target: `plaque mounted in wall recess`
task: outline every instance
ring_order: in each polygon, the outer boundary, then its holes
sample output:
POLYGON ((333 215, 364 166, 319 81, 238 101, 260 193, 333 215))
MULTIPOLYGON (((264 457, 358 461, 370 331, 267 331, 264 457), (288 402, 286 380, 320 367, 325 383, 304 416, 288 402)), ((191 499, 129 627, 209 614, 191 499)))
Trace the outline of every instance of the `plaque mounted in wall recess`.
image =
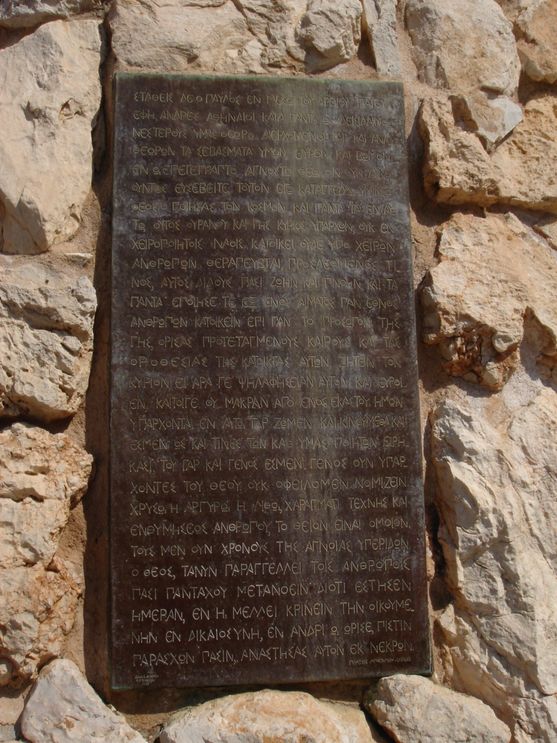
POLYGON ((315 79, 122 74, 116 80, 112 291, 111 458, 112 681, 114 688, 256 684, 370 677, 399 672, 428 672, 430 655, 427 609, 417 370, 402 89, 399 84, 315 79))

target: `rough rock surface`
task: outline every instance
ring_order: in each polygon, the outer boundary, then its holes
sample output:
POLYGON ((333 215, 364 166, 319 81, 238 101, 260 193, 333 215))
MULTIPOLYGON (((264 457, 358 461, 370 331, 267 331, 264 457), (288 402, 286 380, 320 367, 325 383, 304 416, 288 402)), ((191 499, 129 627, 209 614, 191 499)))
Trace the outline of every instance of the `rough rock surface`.
POLYGON ((22 733, 30 743, 71 743, 91 741, 110 743, 145 743, 145 739, 128 725, 123 717, 106 707, 78 669, 76 665, 68 660, 55 660, 42 670, 28 698, 21 720, 22 733))
POLYGON ((451 96, 455 124, 475 133, 482 143, 487 152, 491 152, 523 119, 522 107, 504 95, 489 99, 483 92, 451 96))
POLYGON ((0 89, 2 93, 2 105, 0 109, 0 162, 0 201, 5 213, 0 223, 0 247, 7 253, 34 253, 46 251, 49 246, 73 236, 80 223, 82 206, 91 186, 92 162, 91 132, 100 103, 99 65, 101 61, 101 40, 99 23, 95 20, 72 20, 47 23, 19 41, 0 50, 0 89))
POLYGON ((439 535, 445 557, 447 582, 455 598, 455 611, 442 619, 457 687, 483 699, 514 725, 515 739, 553 741, 557 735, 557 707, 554 695, 557 690, 557 542, 554 526, 557 520, 557 504, 554 496, 557 486, 557 396, 552 389, 541 386, 537 394, 493 426, 463 403, 443 402, 432 415, 432 450, 438 484, 441 525, 439 535))
MULTIPOLYGON (((516 102, 519 70, 542 84, 557 82, 556 0, 499 0, 508 22, 491 0, 362 0, 340 0, 113 0, 110 18, 117 69, 249 73, 280 69, 319 71, 351 60, 357 52, 362 20, 379 74, 397 77, 408 70, 399 59, 396 10, 404 6, 418 72, 433 99, 424 105, 420 124, 426 141, 426 186, 433 199, 453 205, 518 207, 542 212, 521 218, 538 221, 531 230, 513 216, 452 216, 444 226, 439 245, 439 265, 431 269, 424 295, 426 341, 439 344, 447 369, 499 392, 492 395, 455 384, 448 393, 459 401, 440 404, 432 417, 432 447, 439 487, 440 543, 444 553, 443 574, 454 601, 438 621, 437 646, 445 682, 489 704, 512 728, 513 743, 554 743, 557 739, 557 536, 556 401, 550 385, 557 380, 557 284, 555 273, 557 238, 557 200, 557 93, 525 81, 520 93, 526 111, 516 102), (500 412, 527 376, 536 394, 500 412), (537 366, 529 355, 536 348, 537 366)), ((99 9, 102 0, 0 0, 0 163, 0 250, 9 253, 38 253, 74 234, 91 180, 91 132, 100 98, 101 37, 97 20, 53 21, 32 32, 37 23, 99 9)), ((91 458, 67 437, 17 423, 0 431, 0 686, 24 683, 65 648, 83 585, 69 571, 78 547, 66 544, 79 524, 77 512, 64 536, 64 550, 74 550, 67 566, 55 551, 70 509, 85 487, 91 458)), ((0 413, 5 427, 18 415, 49 422, 74 414, 82 400, 88 378, 95 297, 88 280, 73 278, 87 269, 95 238, 91 223, 76 237, 72 265, 57 273, 57 256, 36 258, 34 263, 0 255, 0 413)), ((263 692, 220 699, 177 716, 161 735, 165 743, 368 743, 375 738, 361 712, 349 706, 327 704, 300 693, 263 692)), ((483 704, 415 677, 383 679, 373 713, 398 741, 509 741, 509 732, 483 704)), ((143 743, 143 738, 102 704, 73 665, 63 661, 45 669, 26 709, 23 732, 29 743, 91 741, 143 743)), ((13 736, 17 716, 0 719, 0 740, 13 736)), ((430 246, 427 221, 418 210, 419 234, 430 246)), ((67 648, 75 648, 83 634, 77 627, 67 648)), ((361 72, 360 61, 334 73, 361 72)), ((80 435, 79 414, 71 426, 80 435)))
POLYGON ((476 134, 456 126, 453 108, 448 100, 428 100, 423 104, 420 119, 420 129, 426 148, 424 175, 426 190, 432 198, 440 202, 454 204, 476 204, 482 206, 501 204, 557 213, 557 141, 554 135, 557 124, 557 96, 542 94, 530 100, 524 108, 524 118, 505 141, 500 144, 491 157, 485 150, 476 134))
POLYGON ((440 534, 448 570, 448 580, 459 608, 469 612, 486 642, 518 666, 543 693, 550 694, 557 692, 557 536, 552 526, 557 520, 557 505, 554 494, 557 483, 557 394, 546 388, 528 405, 516 412, 505 430, 494 428, 455 403, 445 402, 433 414, 432 440, 434 460, 439 486, 443 527, 440 534))
POLYGON ((302 44, 307 50, 306 64, 310 70, 315 71, 328 69, 343 62, 347 62, 356 55, 361 35, 361 28, 362 6, 360 0, 309 0, 307 10, 301 21, 298 36, 302 44))
POLYGON ((307 6, 307 0, 277 0, 271 3, 266 0, 235 0, 235 4, 245 16, 248 27, 262 47, 261 61, 265 67, 297 67, 299 62, 303 62, 305 53, 298 40, 296 31, 307 6))
POLYGON ((10 682, 12 674, 12 665, 10 661, 6 658, 2 658, 0 661, 0 686, 5 686, 10 682))
POLYGON ((520 63, 511 24, 505 17, 495 0, 409 0, 406 6, 406 22, 414 47, 414 55, 420 78, 431 85, 450 90, 454 101, 459 102, 459 125, 465 120, 465 127, 476 133, 488 151, 503 139, 522 118, 520 106, 512 99, 517 93, 520 71, 520 63))
POLYGON ((497 2, 500 6, 508 19, 514 24, 519 14, 524 10, 531 5, 536 5, 545 1, 543 0, 497 0, 497 2))
POLYGON ((33 676, 44 663, 61 654, 65 639, 73 625, 81 588, 67 573, 57 560, 47 570, 40 564, 30 567, 19 567, 0 570, 2 597, 0 604, 0 656, 9 660, 14 682, 23 681, 33 676))
POLYGON ((400 55, 398 45, 396 16, 397 0, 363 0, 363 25, 369 41, 377 72, 383 76, 399 78, 402 76, 402 71, 400 55))
POLYGON ((539 95, 528 102, 524 109, 524 119, 514 130, 511 136, 499 146, 493 156, 493 164, 496 172, 500 173, 498 186, 499 194, 498 201, 520 207, 557 212, 557 139, 554 134, 557 129, 557 95, 539 95))
POLYGON ((0 256, 0 272, 2 276, 0 289, 0 417, 14 417, 23 414, 47 421, 63 418, 75 413, 84 396, 88 382, 92 349, 93 320, 96 307, 96 296, 91 282, 85 277, 76 278, 38 262, 22 261, 11 257, 0 256))
POLYGON ((539 357, 540 371, 546 376, 553 374, 557 382, 557 256, 544 240, 512 215, 491 215, 484 218, 456 213, 443 227, 438 249, 439 264, 428 272, 421 296, 424 313, 424 341, 429 344, 438 344, 448 372, 499 390, 516 368, 526 320, 532 319, 540 330, 539 357))
POLYGON ((448 88, 455 92, 465 92, 481 90, 513 96, 516 91, 519 79, 520 65, 511 23, 505 17, 495 0, 408 0, 406 7, 406 22, 415 50, 415 57, 420 77, 423 81, 438 87, 448 88))
POLYGON ((283 741, 290 743, 371 743, 375 740, 362 712, 356 708, 346 705, 321 702, 308 694, 296 692, 265 691, 234 695, 215 700, 180 713, 167 724, 161 735, 161 743, 204 743, 211 740, 220 743, 268 743, 283 741))
POLYGON ((112 44, 120 69, 135 69, 174 72, 179 72, 188 68, 227 72, 261 72, 262 43, 249 31, 245 17, 232 2, 208 8, 179 0, 115 0, 108 17, 112 33, 112 44))
POLYGON ((474 203, 485 206, 496 202, 498 193, 497 175, 493 171, 491 160, 478 137, 470 131, 455 127, 455 118, 451 101, 430 99, 424 102, 420 111, 419 124, 420 132, 425 145, 424 172, 425 188, 430 197, 439 202, 463 204, 474 203))
POLYGON ((555 32, 557 25, 557 4, 552 0, 547 0, 543 2, 531 2, 517 18, 517 25, 521 32, 518 48, 523 68, 526 74, 534 80, 552 83, 557 82, 557 40, 555 32))
POLYGON ((104 0, 24 0, 0 0, 0 25, 9 28, 16 28, 34 26, 43 22, 59 18, 67 18, 73 15, 98 9, 102 7, 104 0))
POLYGON ((537 232, 545 238, 554 250, 557 250, 557 219, 553 216, 547 218, 543 218, 533 225, 536 232, 537 232))
MULTIPOLYGON (((84 495, 91 469, 92 457, 63 434, 52 434, 38 427, 18 423, 0 432, 0 577, 2 569, 42 563, 46 567, 52 559, 57 549, 59 535, 68 520, 70 509, 84 495)), ((3 586, 0 581, 0 595, 3 586)))
POLYGON ((524 677, 519 669, 486 643, 466 612, 456 609, 451 604, 437 622, 443 636, 442 645, 449 671, 450 683, 456 688, 483 700, 507 721, 513 732, 513 740, 519 743, 554 743, 557 736, 557 704, 555 695, 544 695, 524 677))
POLYGON ((92 461, 92 457, 63 434, 52 434, 38 427, 18 423, 0 432, 0 657, 7 666, 3 674, 4 684, 17 677, 24 678, 32 676, 38 666, 61 652, 64 639, 73 624, 80 587, 55 557, 60 533, 67 522, 71 505, 75 505, 86 489, 92 461))
POLYGON ((518 41, 518 50, 524 72, 534 80, 554 83, 557 79, 557 39, 554 31, 557 26, 557 4, 552 0, 498 0, 507 17, 513 22, 518 41))
POLYGON ((488 706, 476 699, 444 688, 423 677, 398 674, 380 680, 377 689, 377 695, 368 708, 379 724, 385 728, 398 743, 509 743, 511 736, 510 730, 494 713, 488 706))

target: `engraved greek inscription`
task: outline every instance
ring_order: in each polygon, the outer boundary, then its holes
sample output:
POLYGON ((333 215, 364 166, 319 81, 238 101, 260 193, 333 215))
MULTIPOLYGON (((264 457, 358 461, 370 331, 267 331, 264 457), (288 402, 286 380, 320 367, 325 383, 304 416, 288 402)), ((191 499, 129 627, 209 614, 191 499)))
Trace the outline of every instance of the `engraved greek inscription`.
POLYGON ((164 121, 192 122, 199 121, 200 115, 198 111, 180 109, 176 110, 167 110, 163 109, 159 114, 159 120, 164 121))
POLYGON ((132 116, 134 120, 156 120, 156 115, 150 110, 140 109, 136 109, 132 112, 132 116))
POLYGON ((116 119, 113 327, 119 339, 113 350, 112 433, 113 480, 114 674, 117 685, 148 686, 221 682, 292 681, 301 667, 307 678, 354 676, 424 669, 424 605, 416 597, 423 587, 423 562, 416 558, 420 522, 418 438, 411 322, 412 287, 405 208, 402 101, 395 87, 336 81, 231 79, 129 75, 117 81, 116 119))
POLYGON ((131 640, 132 644, 152 644, 158 642, 158 634, 151 632, 137 632, 131 631, 131 640))
POLYGON ((190 194, 209 195, 227 194, 228 195, 232 193, 231 183, 225 182, 191 182, 187 183, 181 182, 176 182, 174 185, 174 193, 178 195, 190 194))
POLYGON ((175 158, 177 153, 175 149, 169 145, 139 145, 135 144, 130 148, 132 156, 150 157, 165 158, 170 157, 175 158))

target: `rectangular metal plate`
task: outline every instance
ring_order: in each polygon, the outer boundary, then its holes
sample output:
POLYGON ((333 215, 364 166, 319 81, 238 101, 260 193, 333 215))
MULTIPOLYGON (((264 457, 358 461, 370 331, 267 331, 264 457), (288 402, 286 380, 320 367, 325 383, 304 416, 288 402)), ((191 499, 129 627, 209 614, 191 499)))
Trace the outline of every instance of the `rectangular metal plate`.
POLYGON ((295 682, 428 671, 430 658, 425 577, 420 435, 402 88, 398 84, 287 78, 182 76, 129 74, 116 79, 112 294, 111 457, 112 674, 114 688, 295 682))

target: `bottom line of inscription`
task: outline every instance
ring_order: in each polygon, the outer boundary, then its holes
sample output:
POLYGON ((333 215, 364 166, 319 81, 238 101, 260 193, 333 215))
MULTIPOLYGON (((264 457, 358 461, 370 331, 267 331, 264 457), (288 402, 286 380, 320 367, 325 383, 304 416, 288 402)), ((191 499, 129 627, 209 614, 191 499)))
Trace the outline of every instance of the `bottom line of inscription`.
POLYGON ((348 657, 348 665, 362 665, 377 662, 388 662, 399 663, 408 662, 411 658, 398 655, 387 658, 389 654, 414 653, 414 643, 408 640, 382 640, 376 643, 357 641, 350 643, 345 647, 342 643, 333 642, 316 646, 311 649, 295 645, 287 647, 280 645, 265 647, 247 648, 237 652, 226 649, 194 651, 133 653, 132 660, 134 668, 155 668, 159 666, 178 666, 216 664, 235 665, 247 662, 276 661, 293 661, 300 659, 339 657, 348 657))

